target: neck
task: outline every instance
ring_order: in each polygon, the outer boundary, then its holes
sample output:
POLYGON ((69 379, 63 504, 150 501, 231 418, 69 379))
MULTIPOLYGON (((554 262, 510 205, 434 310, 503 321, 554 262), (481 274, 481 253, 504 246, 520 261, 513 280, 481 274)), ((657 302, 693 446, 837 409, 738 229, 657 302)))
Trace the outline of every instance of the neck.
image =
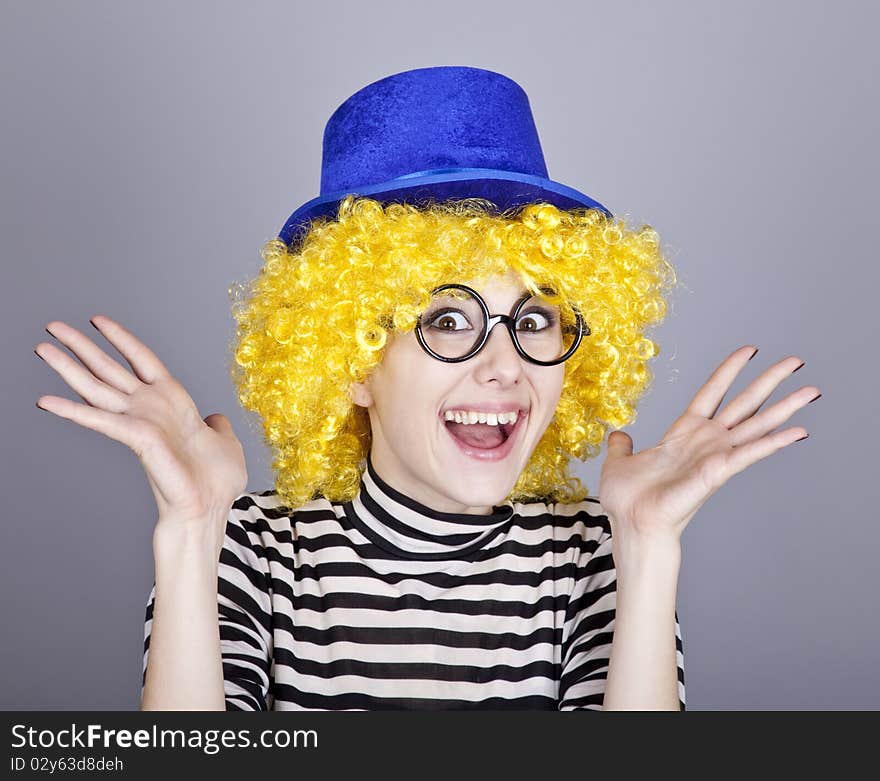
POLYGON ((403 494, 426 508, 442 513, 462 515, 490 515, 495 511, 495 506, 478 506, 466 505, 434 490, 429 486, 415 479, 409 478, 409 474, 402 470, 393 468, 390 464, 386 463, 381 453, 370 453, 367 459, 368 469, 372 469, 372 475, 386 486, 403 494))
POLYGON ((494 506, 489 513, 466 513, 442 511, 426 504, 393 486, 381 478, 368 458, 359 493, 354 500, 344 505, 347 518, 368 541, 399 557, 419 559, 448 559, 465 557, 479 550, 498 534, 503 532, 514 511, 511 505, 494 506))

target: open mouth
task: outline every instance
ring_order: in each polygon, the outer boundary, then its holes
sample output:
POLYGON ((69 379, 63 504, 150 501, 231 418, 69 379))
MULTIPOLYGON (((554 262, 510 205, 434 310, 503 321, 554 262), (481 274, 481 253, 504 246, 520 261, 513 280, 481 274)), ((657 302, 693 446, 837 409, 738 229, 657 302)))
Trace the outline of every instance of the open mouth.
POLYGON ((452 440, 462 452, 472 458, 485 461, 496 461, 505 458, 512 450, 515 443, 519 439, 518 434, 525 424, 527 414, 521 411, 515 423, 501 424, 495 426, 477 423, 468 425, 457 424, 453 421, 443 421, 447 432, 452 440))

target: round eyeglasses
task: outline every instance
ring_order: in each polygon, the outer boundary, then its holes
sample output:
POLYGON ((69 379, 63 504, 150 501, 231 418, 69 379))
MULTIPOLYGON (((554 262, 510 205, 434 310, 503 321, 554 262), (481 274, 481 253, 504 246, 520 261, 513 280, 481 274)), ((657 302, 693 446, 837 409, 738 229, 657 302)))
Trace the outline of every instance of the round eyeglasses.
POLYGON ((511 315, 490 314, 486 303, 476 291, 464 284, 447 284, 434 289, 428 307, 419 317, 415 330, 418 342, 427 353, 438 360, 451 363, 464 361, 476 355, 486 344, 493 328, 501 322, 507 328, 517 353, 528 362, 547 366, 559 364, 573 355, 584 336, 592 333, 575 308, 562 308, 543 297, 529 294, 520 299, 515 306, 511 315))

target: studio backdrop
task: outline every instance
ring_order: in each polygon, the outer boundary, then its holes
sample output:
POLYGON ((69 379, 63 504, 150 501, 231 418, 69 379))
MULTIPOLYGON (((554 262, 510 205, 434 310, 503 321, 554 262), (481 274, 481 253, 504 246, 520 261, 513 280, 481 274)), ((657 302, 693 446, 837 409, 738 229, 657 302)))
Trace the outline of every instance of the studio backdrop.
MULTIPOLYGON (((804 386, 820 387, 822 398, 798 411, 786 425, 801 425, 810 435, 731 479, 698 513, 683 535, 677 599, 689 710, 874 709, 880 707, 878 588, 877 390, 880 380, 876 357, 878 114, 877 7, 861 2, 559 2, 543 7, 494 2, 305 4, 278 1, 247 3, 5 2, 0 27, 2 131, 0 181, 5 303, 1 310, 4 521, 0 525, 0 709, 137 709, 140 705, 145 607, 154 576, 152 541, 157 506, 139 461, 127 447, 35 406, 41 395, 82 400, 33 350, 42 342, 60 345, 43 329, 55 320, 74 326, 117 360, 124 360, 88 322, 93 315, 111 316, 150 346, 193 397, 201 415, 226 414, 245 447, 251 492, 272 489, 269 449, 234 397, 227 370, 235 325, 230 310, 229 287, 259 272, 261 250, 297 207, 319 194, 323 126, 334 109, 363 85, 409 69, 446 65, 474 66, 507 75, 527 91, 550 178, 590 195, 616 215, 656 229, 679 280, 663 324, 650 334, 661 350, 650 363, 653 381, 628 431, 637 450, 657 443, 716 366, 738 346, 760 347, 731 390, 731 398, 777 361, 796 355, 806 364, 776 391, 768 404, 804 386)), ((604 452, 573 469, 595 496, 604 452)))

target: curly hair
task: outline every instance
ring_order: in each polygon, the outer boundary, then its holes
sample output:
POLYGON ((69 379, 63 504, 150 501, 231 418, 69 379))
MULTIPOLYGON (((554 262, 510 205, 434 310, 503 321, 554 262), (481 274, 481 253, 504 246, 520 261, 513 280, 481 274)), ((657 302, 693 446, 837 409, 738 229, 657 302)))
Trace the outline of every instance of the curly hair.
POLYGON ((667 309, 665 294, 676 284, 675 272, 661 250, 658 233, 647 224, 635 230, 595 209, 561 210, 549 203, 535 203, 503 211, 480 199, 383 204, 371 198, 350 195, 340 202, 336 218, 322 217, 309 222, 288 244, 275 237, 260 250, 265 265, 255 278, 228 288, 238 332, 230 347, 229 372, 241 406, 256 414, 274 458, 275 490, 286 507, 293 509, 321 496, 331 501, 349 501, 357 494, 372 442, 368 410, 353 403, 348 391, 352 382, 362 382, 380 362, 389 333, 414 330, 419 314, 427 308, 432 290, 442 284, 516 272, 531 292, 556 292, 562 304, 577 308, 591 331, 565 365, 563 388, 557 410, 506 501, 544 500, 566 503, 581 501, 588 492, 569 470, 570 455, 583 461, 598 455, 608 427, 619 428, 636 419, 635 405, 653 380, 646 362, 659 353, 659 346, 643 333, 664 319, 667 309))

